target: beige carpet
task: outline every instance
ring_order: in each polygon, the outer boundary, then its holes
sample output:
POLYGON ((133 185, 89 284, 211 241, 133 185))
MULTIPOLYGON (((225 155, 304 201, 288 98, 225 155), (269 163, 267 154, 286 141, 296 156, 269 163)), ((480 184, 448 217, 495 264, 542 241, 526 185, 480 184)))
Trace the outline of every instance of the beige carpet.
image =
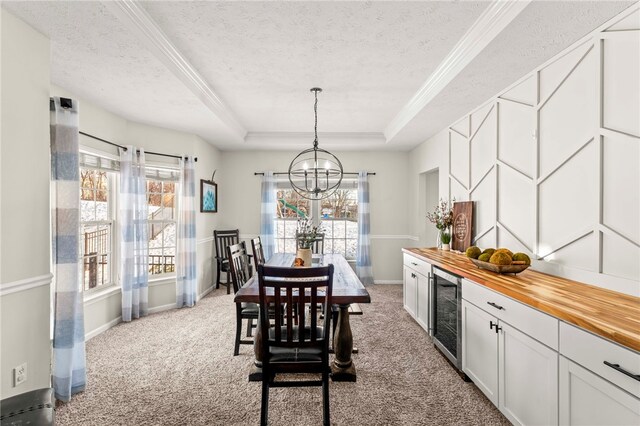
MULTIPOLYGON (((57 425, 253 425, 259 423, 260 403, 260 384, 247 382, 247 374, 253 361, 251 345, 242 345, 240 356, 232 357, 235 322, 235 311, 231 295, 220 289, 205 297, 194 308, 166 311, 126 324, 120 324, 89 341, 87 345, 88 383, 86 391, 56 409, 57 425)), ((373 304, 362 306, 365 315, 351 320, 355 344, 361 352, 354 356, 358 376, 357 383, 330 383, 332 425, 424 425, 509 424, 506 420, 472 383, 464 383, 433 346, 425 332, 402 309, 402 287, 397 285, 377 285, 370 288, 373 304)), ((322 423, 321 388, 272 388, 270 402, 270 425, 316 425, 322 423)))

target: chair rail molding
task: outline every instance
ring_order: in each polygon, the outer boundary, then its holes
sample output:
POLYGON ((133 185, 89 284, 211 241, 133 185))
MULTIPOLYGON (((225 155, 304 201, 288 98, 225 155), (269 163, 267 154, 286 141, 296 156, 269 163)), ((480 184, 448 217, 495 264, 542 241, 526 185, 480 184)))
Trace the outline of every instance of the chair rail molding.
POLYGON ((5 283, 0 284, 0 297, 6 295, 31 289, 36 288, 42 286, 50 285, 52 281, 53 277, 53 273, 48 273, 48 274, 31 277, 16 281, 5 283))

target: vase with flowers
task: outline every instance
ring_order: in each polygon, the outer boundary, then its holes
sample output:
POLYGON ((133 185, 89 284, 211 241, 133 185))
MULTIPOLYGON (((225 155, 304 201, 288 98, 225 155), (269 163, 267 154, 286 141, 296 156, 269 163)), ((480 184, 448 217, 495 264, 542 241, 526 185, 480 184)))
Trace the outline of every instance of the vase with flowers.
POLYGON ((456 200, 449 201, 440 199, 440 203, 436 207, 433 213, 427 213, 428 220, 435 225, 439 232, 437 243, 437 248, 445 250, 449 250, 449 246, 451 239, 451 234, 450 229, 453 224, 453 204, 456 200))
POLYGON ((306 217, 304 218, 298 219, 296 234, 297 247, 296 254, 295 265, 298 266, 310 267, 312 264, 312 245, 322 233, 320 226, 314 226, 311 218, 306 217))

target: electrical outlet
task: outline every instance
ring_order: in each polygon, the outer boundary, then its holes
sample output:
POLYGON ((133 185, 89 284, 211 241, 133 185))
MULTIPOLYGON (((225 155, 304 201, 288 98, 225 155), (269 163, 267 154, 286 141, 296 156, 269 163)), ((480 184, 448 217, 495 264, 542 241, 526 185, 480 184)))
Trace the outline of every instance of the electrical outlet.
POLYGON ((27 380, 27 363, 24 363, 14 368, 14 387, 19 385, 23 383, 27 380))

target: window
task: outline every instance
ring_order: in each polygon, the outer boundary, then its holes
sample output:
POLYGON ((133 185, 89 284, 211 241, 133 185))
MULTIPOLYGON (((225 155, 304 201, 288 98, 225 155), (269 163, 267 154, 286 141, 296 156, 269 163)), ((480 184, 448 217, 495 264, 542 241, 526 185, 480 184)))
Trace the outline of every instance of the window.
POLYGON ((302 198, 292 189, 278 189, 276 197, 277 201, 277 207, 275 223, 275 236, 276 252, 295 252, 296 248, 295 237, 298 217, 314 217, 314 223, 320 225, 325 235, 324 249, 325 253, 341 253, 349 260, 356 259, 358 228, 357 220, 358 216, 357 190, 355 181, 346 181, 341 186, 332 196, 324 200, 312 201, 302 198))
POLYGON ((158 274, 171 273, 175 272, 176 238, 176 222, 175 217, 176 213, 175 182, 169 181, 151 179, 147 179, 147 197, 149 213, 148 217, 149 227, 149 273, 153 275, 158 274))
POLYGON ((112 258, 113 236, 113 214, 112 191, 114 178, 112 173, 99 169, 80 167, 81 186, 80 203, 80 254, 83 267, 82 282, 82 290, 84 291, 109 285, 113 282, 113 262, 112 258))

